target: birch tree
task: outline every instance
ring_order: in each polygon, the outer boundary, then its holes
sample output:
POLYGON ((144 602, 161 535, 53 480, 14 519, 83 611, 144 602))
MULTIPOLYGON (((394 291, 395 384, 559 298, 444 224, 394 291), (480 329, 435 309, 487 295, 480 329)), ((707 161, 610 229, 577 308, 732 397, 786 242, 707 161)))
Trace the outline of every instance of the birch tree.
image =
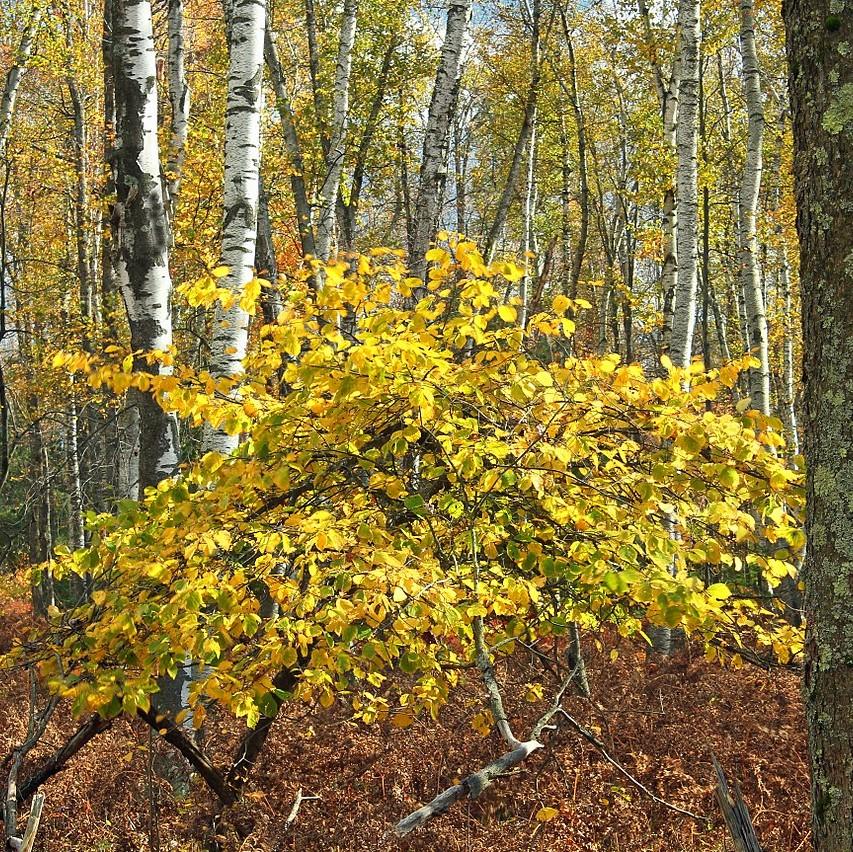
MULTIPOLYGON (((667 353, 672 332, 673 310, 677 280, 677 222, 674 184, 670 182, 664 193, 662 209, 663 261, 661 275, 663 304, 662 350, 667 353)), ((680 50, 673 59, 671 71, 667 76, 655 52, 652 56, 652 67, 661 114, 664 144, 674 158, 677 152, 676 135, 678 112, 680 77, 680 50)), ((646 40, 651 46, 653 39, 649 10, 645 0, 637 0, 646 40)))
POLYGON ((166 167, 168 208, 170 220, 173 221, 177 207, 184 161, 188 132, 190 105, 190 91, 185 66, 184 9, 184 0, 168 0, 168 59, 169 97, 171 109, 170 122, 170 141, 168 162, 166 167))
MULTIPOLYGON (((253 279, 259 194, 260 144, 260 126, 262 99, 262 81, 266 11, 264 0, 234 0, 230 23, 230 59, 228 75, 225 138, 224 217, 222 237, 222 263, 228 270, 222 284, 233 295, 229 307, 216 306, 211 344, 210 371, 216 377, 235 377, 241 373, 248 340, 249 315, 240 302, 245 287, 253 279)), ((238 444, 238 435, 229 435, 219 428, 207 428, 204 442, 205 451, 231 452, 238 444)))
POLYGON ((290 161, 291 170, 290 181, 294 202, 301 247, 304 256, 316 254, 314 230, 311 220, 311 211, 305 181, 305 170, 300 140, 296 128, 295 119, 285 83, 285 75, 279 56, 274 33, 269 18, 265 24, 264 45, 264 57, 272 81, 284 144, 290 161))
POLYGON ((2 96, 0 100, 0 158, 4 157, 18 92, 20 84, 33 50, 36 35, 42 20, 42 10, 39 6, 31 11, 30 20, 26 23, 16 55, 6 75, 2 96))
POLYGON ((541 0, 533 0, 531 15, 531 58, 530 63, 531 77, 525 101, 521 125, 513 152, 507 177, 484 248, 484 257, 488 262, 492 259, 505 224, 511 201, 514 195, 523 164, 525 151, 533 148, 531 140, 535 134, 535 129, 538 93, 541 76, 540 47, 540 34, 541 0))
POLYGON ((328 260, 335 228, 335 212, 344 161, 349 109, 349 86, 353 49, 356 32, 358 8, 358 0, 344 0, 344 4, 335 74, 333 100, 332 131, 326 147, 325 175, 318 198, 320 210, 317 228, 317 254, 321 260, 328 260))
POLYGON ((679 7, 680 55, 679 61, 680 75, 676 135, 677 157, 677 274, 670 354, 673 364, 685 368, 690 365, 695 324, 698 281, 697 211, 698 147, 698 113, 700 42, 700 0, 681 0, 679 7))
POLYGON ((457 85, 461 74, 463 48, 472 8, 472 0, 449 0, 446 21, 445 36, 428 112, 418 186, 418 193, 413 225, 413 237, 410 249, 410 269, 413 276, 425 281, 427 264, 425 254, 432 239, 440 209, 449 131, 455 107, 457 85))
MULTIPOLYGON (((150 4, 147 0, 115 0, 114 10, 117 194, 114 217, 119 235, 117 274, 128 315, 135 370, 157 374, 169 370, 156 360, 149 364, 146 353, 167 351, 172 344, 171 297, 172 284, 169 271, 168 228, 163 195, 157 133, 157 95, 155 57, 150 4)), ((174 473, 178 462, 177 423, 175 416, 165 413, 150 393, 135 390, 133 401, 139 414, 139 442, 138 485, 141 490, 174 473)))
POLYGON ((743 85, 748 114, 748 129, 747 150, 739 198, 740 285, 743 290, 750 350, 761 366, 750 370, 749 383, 752 406, 770 415, 770 374, 767 319, 764 294, 762 290, 756 229, 759 195, 763 167, 762 156, 764 121, 760 74, 755 38, 753 0, 740 0, 741 25, 740 42, 743 65, 743 85))

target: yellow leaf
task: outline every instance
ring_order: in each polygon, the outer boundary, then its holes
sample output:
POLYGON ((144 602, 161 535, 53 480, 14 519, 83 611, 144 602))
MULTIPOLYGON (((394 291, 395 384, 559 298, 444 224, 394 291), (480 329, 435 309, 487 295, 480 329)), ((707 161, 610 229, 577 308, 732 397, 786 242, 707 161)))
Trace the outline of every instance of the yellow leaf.
POLYGON ((541 807, 536 814, 536 820, 543 823, 551 820, 559 815, 559 810, 552 807, 541 807))
POLYGON ((513 306, 504 304, 498 308, 498 313, 501 319, 509 323, 515 322, 517 317, 517 311, 513 306))
POLYGON ((443 249, 436 247, 427 251, 424 258, 428 261, 433 261, 443 263, 450 259, 450 255, 443 249))
POLYGON ((390 722, 393 727, 402 729, 410 726, 413 722, 414 718, 410 711, 404 710, 396 713, 391 717, 390 722))
POLYGON ((213 539, 217 546, 222 550, 226 550, 230 549, 232 541, 232 537, 230 532, 226 530, 219 530, 213 533, 213 539))
POLYGON ((706 591, 709 596, 720 600, 726 599, 731 596, 731 591, 725 583, 716 583, 709 586, 706 591))
POLYGON ((564 295, 561 294, 554 297, 552 304, 553 312, 563 315, 570 305, 570 300, 564 295))
POLYGON ((490 710, 485 710, 475 715, 471 721, 471 727, 479 734, 484 737, 488 736, 494 723, 494 718, 490 710))

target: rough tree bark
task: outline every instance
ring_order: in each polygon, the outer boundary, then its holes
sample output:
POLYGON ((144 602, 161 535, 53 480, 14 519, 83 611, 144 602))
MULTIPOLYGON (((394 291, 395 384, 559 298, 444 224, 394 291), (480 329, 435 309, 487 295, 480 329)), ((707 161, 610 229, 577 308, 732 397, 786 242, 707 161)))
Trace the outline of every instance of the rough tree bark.
MULTIPOLYGON (((561 12, 561 20, 567 48, 570 66, 568 94, 575 118, 578 162, 580 218, 572 261, 569 298, 577 299, 579 281, 583 266, 589 230, 590 210, 590 199, 585 116, 579 93, 576 62, 573 42, 565 15, 561 12)), ((561 84, 565 92, 565 85, 561 84)))
POLYGON ((272 225, 270 220, 268 191, 261 174, 259 184, 258 225, 255 254, 255 266, 258 277, 268 282, 261 295, 261 305, 264 323, 273 324, 283 305, 277 287, 278 269, 272 233, 272 225))
POLYGON ((783 10, 786 25, 794 146, 794 168, 800 255, 804 349, 804 420, 807 502, 806 530, 809 541, 803 572, 807 634, 804 685, 812 775, 813 841, 816 852, 849 852, 853 830, 853 729, 850 722, 853 703, 853 501, 853 380, 853 263, 850 246, 853 229, 853 67, 847 49, 853 41, 853 16, 832 0, 786 0, 783 10))
POLYGON ((336 204, 340 244, 344 251, 352 252, 355 248, 357 215, 365 182, 367 163, 367 157, 380 122, 380 115, 387 93, 389 77, 394 56, 399 43, 397 35, 393 35, 390 39, 382 61, 377 80, 377 87, 357 150, 354 163, 348 201, 344 200, 343 193, 339 190, 336 204))
POLYGON ((300 143, 290 102, 285 83, 285 77, 278 53, 274 34, 268 19, 265 27, 264 42, 264 52, 266 64, 272 80, 284 143, 290 161, 291 169, 290 181, 293 194, 301 247, 304 256, 316 255, 315 239, 304 176, 304 165, 300 143))
POLYGON ((783 305, 783 378, 780 404, 782 420, 785 428, 786 444, 789 455, 796 456, 800 453, 799 439, 795 404, 793 308, 788 259, 784 245, 779 248, 780 262, 779 276, 780 294, 783 305))
POLYGON ((531 57, 530 62, 531 79, 526 97, 520 129, 513 152, 507 177, 484 247, 484 257, 488 263, 492 260, 505 224, 511 201, 515 193, 524 160, 524 154, 531 146, 531 140, 535 132, 538 93, 541 76, 540 47, 540 34, 541 0, 533 0, 532 11, 531 57))

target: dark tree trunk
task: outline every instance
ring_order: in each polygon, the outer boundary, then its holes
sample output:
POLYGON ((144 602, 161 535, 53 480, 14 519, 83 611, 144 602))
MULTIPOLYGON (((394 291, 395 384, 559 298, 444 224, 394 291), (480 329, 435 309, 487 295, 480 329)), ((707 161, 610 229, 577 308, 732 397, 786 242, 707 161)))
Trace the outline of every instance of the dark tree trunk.
POLYGON ((853 227, 853 68, 845 46, 853 41, 853 20, 848 10, 836 9, 832 0, 788 0, 784 3, 792 110, 804 340, 805 454, 807 465, 807 531, 809 543, 803 572, 807 634, 804 684, 812 774, 813 844, 818 852, 850 852, 853 827, 853 576, 853 394, 853 264, 851 258, 853 227))

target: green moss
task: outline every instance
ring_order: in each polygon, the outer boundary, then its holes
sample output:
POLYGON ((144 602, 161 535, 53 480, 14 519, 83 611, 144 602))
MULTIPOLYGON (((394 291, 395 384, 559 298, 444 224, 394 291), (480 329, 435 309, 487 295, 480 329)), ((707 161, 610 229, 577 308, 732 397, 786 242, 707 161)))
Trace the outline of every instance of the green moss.
POLYGON ((846 83, 833 97, 831 104, 824 114, 822 122, 822 127, 831 134, 836 135, 844 131, 849 127, 853 127, 853 83, 846 83))

